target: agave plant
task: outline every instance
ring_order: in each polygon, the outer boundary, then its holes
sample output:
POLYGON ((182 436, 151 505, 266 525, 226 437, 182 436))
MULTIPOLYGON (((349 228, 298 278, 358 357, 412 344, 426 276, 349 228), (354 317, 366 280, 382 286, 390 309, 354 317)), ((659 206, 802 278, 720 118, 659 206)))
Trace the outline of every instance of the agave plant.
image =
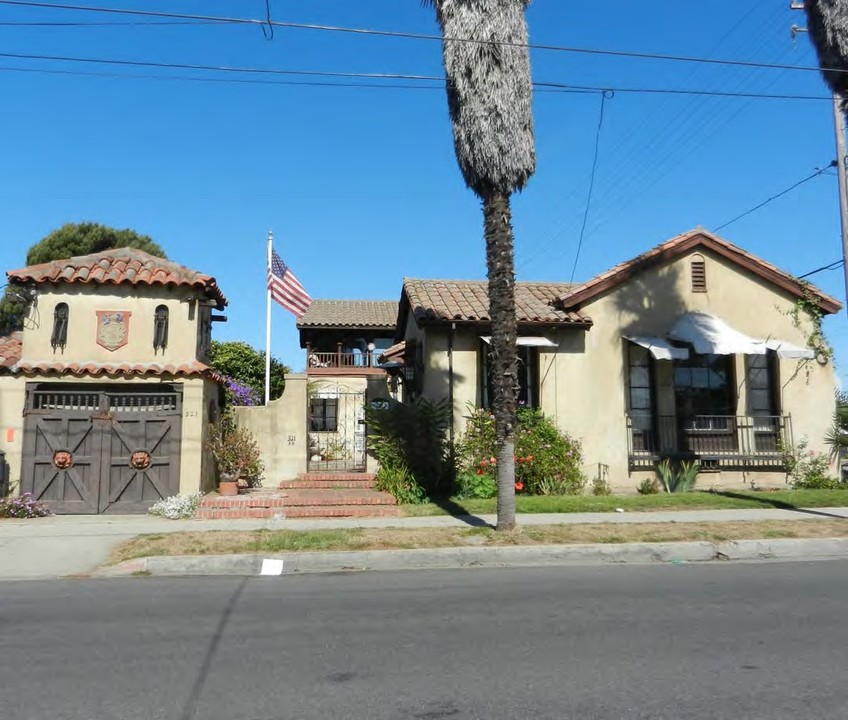
POLYGON ((666 493, 688 492, 693 488, 699 472, 699 464, 694 461, 685 461, 681 463, 679 467, 675 467, 669 459, 665 459, 656 466, 655 473, 666 493))
POLYGON ((804 7, 806 11, 809 34, 816 50, 824 78, 831 91, 840 95, 842 99, 841 104, 844 113, 848 108, 848 48, 848 0, 805 0, 804 7))
POLYGON ((448 104, 458 164, 467 186, 482 200, 488 276, 489 313, 492 327, 491 358, 494 411, 498 442, 498 530, 511 529, 515 524, 515 467, 514 460, 517 377, 514 248, 510 200, 512 194, 523 189, 534 171, 536 163, 532 113, 532 86, 525 10, 531 0, 425 0, 435 11, 441 29, 448 104))

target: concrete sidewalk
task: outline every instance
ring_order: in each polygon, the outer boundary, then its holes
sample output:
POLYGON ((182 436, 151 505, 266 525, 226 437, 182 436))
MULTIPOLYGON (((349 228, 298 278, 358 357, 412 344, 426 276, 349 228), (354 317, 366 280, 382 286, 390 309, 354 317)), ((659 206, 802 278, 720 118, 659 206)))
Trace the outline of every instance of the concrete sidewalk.
MULTIPOLYGON (((106 560, 113 547, 125 540, 141 534, 212 531, 270 529, 312 530, 319 529, 463 527, 493 525, 496 519, 494 515, 466 516, 461 517, 441 516, 401 518, 272 519, 224 520, 185 520, 175 521, 144 515, 120 516, 65 516, 28 520, 0 520, 0 579, 40 578, 59 577, 88 573, 106 560)), ((633 512, 615 513, 525 514, 518 516, 521 525, 621 523, 679 523, 778 520, 848 519, 848 507, 795 510, 759 509, 633 512)))

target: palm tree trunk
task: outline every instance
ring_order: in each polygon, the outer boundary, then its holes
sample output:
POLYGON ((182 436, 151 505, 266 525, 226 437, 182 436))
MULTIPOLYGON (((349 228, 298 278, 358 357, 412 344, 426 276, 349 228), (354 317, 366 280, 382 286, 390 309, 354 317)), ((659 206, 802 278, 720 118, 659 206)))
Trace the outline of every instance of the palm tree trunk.
POLYGON ((488 292, 492 327, 491 356, 493 404, 498 442, 497 469, 498 496, 497 509, 497 530, 509 530, 515 527, 515 422, 517 387, 517 377, 515 287, 513 236, 509 195, 495 191, 486 195, 483 202, 488 278, 488 292))

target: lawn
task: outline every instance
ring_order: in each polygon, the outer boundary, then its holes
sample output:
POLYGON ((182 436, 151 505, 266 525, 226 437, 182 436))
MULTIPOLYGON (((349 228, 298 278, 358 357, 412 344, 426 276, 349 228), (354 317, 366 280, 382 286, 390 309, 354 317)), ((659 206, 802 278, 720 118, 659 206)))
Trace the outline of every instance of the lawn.
MULTIPOLYGON (((517 513, 571 513, 612 512, 619 508, 632 511, 643 510, 671 511, 680 509, 797 508, 835 507, 848 506, 848 490, 783 490, 771 492, 737 491, 718 492, 702 491, 674 494, 603 496, 516 496, 517 513)), ((402 513, 407 516, 494 514, 496 510, 496 499, 480 500, 454 500, 438 504, 402 505, 402 513)))
POLYGON ((487 527, 479 528, 361 529, 306 531, 284 530, 186 532, 182 533, 145 535, 126 541, 113 550, 108 562, 115 563, 142 557, 171 555, 275 554, 287 552, 380 550, 478 546, 519 546, 561 544, 696 541, 716 542, 743 539, 841 537, 848 535, 848 524, 843 520, 810 519, 791 521, 617 524, 593 524, 522 526, 511 532, 498 533, 487 527))

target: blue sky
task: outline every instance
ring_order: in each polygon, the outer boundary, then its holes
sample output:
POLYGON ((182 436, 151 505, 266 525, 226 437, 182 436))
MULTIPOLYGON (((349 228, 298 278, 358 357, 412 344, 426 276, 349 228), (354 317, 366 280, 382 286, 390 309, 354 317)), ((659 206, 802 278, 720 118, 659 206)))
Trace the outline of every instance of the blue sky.
MULTIPOLYGON (((484 278, 485 270, 479 203, 465 187, 456 166, 444 93, 436 89, 380 89, 189 81, 185 77, 222 78, 247 77, 184 70, 144 69, 1 57, 0 61, 3 143, 0 188, 0 268, 19 267, 27 247, 66 221, 92 220, 151 234, 176 261, 215 275, 230 299, 229 324, 216 326, 217 337, 264 345, 264 251, 267 231, 273 227, 278 251, 315 298, 398 298, 402 276, 484 278), (60 70, 92 75, 23 72, 19 69, 60 70)), ((828 102, 630 94, 620 92, 606 102, 594 198, 575 278, 584 279, 696 225, 713 228, 834 160, 832 118, 828 102)), ((185 26, 23 27, 2 22, 120 21, 128 18, 0 5, 1 52, 288 69, 442 75, 439 43, 279 28, 269 42, 257 26, 185 26)), ((790 26, 805 19, 784 0, 687 3, 672 0, 571 3, 537 0, 527 12, 532 42, 756 61, 776 64, 815 65, 815 56, 805 35, 792 40, 790 26)), ((569 280, 585 204, 600 104, 599 94, 536 93, 535 112, 538 171, 514 206, 519 280, 569 280)), ((533 51, 534 80, 598 86, 670 88, 826 96, 817 73, 533 51)), ((826 174, 724 230, 721 235, 797 275, 841 257, 836 178, 826 174)), ((296 3, 271 2, 277 20, 437 33, 433 15, 416 0, 330 0, 296 3)), ((154 3, 88 0, 93 4, 219 15, 262 16, 262 0, 158 0, 154 3)), ((304 365, 292 316, 275 307, 273 353, 298 370, 304 365)), ((844 315, 826 322, 844 385, 848 379, 848 327, 844 315)), ((816 284, 839 298, 845 294, 840 269, 815 275, 816 284)))

